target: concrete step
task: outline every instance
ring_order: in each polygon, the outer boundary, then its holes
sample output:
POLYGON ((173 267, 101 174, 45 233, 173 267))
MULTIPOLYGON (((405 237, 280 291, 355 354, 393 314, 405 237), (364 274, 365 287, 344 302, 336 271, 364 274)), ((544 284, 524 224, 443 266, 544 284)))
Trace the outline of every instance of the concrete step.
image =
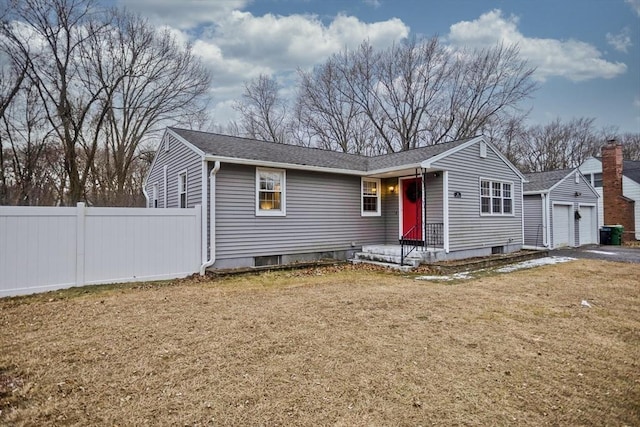
MULTIPOLYGON (((354 255, 356 260, 381 262, 386 263, 399 264, 401 263, 401 259, 400 255, 380 253, 364 252, 358 252, 354 255)), ((404 261, 405 264, 414 267, 420 265, 421 258, 415 257, 407 257, 404 261)))
POLYGON ((379 266, 387 268, 396 269, 405 272, 411 271, 415 267, 410 265, 404 265, 402 266, 398 263, 390 263, 370 260, 362 259, 355 259, 355 258, 348 261, 354 264, 370 264, 379 266))

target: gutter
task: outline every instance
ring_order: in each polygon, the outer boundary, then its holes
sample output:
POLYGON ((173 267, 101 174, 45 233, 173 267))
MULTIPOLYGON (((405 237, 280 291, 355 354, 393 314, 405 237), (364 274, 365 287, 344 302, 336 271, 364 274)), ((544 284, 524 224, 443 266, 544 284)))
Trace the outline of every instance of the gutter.
POLYGON ((203 161, 203 200, 202 207, 204 211, 202 217, 202 235, 203 263, 200 267, 200 275, 204 275, 207 268, 214 264, 216 260, 215 253, 215 205, 216 175, 220 168, 220 161, 216 160, 212 169, 209 175, 209 190, 210 196, 209 215, 206 214, 207 183, 206 178, 207 165, 208 163, 205 158, 203 161), (207 226, 208 223, 210 227, 209 243, 210 241, 210 251, 209 258, 205 260, 207 253, 207 239, 205 238, 207 226), (211 221, 207 222, 210 217, 211 221))

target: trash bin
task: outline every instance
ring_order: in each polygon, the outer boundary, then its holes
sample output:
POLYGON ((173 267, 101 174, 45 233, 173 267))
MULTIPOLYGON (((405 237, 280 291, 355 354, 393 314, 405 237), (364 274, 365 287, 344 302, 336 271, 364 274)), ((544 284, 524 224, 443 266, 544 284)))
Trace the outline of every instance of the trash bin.
POLYGON ((604 226, 600 228, 600 244, 603 245, 611 245, 612 235, 612 231, 611 227, 607 226, 604 226))
POLYGON ((612 225, 614 226, 610 226, 611 230, 611 244, 620 246, 622 244, 624 229, 625 228, 621 225, 612 225))

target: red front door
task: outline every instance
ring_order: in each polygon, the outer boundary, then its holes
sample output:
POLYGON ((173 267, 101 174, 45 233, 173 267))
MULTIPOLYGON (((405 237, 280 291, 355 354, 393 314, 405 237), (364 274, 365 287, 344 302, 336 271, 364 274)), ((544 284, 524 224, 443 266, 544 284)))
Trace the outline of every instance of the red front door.
POLYGON ((422 240, 422 182, 421 178, 413 178, 402 180, 402 223, 403 237, 408 240, 422 240))

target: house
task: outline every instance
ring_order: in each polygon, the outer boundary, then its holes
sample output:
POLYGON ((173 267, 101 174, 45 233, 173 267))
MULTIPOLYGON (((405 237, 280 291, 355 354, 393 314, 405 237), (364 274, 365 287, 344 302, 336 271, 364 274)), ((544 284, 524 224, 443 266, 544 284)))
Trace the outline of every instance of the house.
POLYGON ((579 168, 596 189, 600 196, 598 203, 598 226, 619 224, 625 227, 625 240, 640 240, 640 227, 635 226, 640 223, 640 161, 623 160, 622 153, 622 146, 615 141, 611 141, 602 148, 602 157, 589 157, 579 168))
POLYGON ((421 262, 437 259, 454 259, 520 250, 523 243, 522 210, 522 188, 524 177, 496 148, 482 137, 478 137, 374 157, 370 157, 169 127, 164 134, 144 184, 144 191, 150 208, 203 206, 203 229, 207 231, 202 248, 203 268, 232 268, 282 264, 324 258, 349 259, 359 252, 376 252, 371 248, 382 248, 382 252, 397 261, 400 242, 421 262))
POLYGON ((598 243, 598 233, 597 216, 599 194, 577 168, 572 170, 562 170, 525 174, 528 181, 524 185, 524 239, 526 247, 555 249, 566 246, 578 246, 598 243))

